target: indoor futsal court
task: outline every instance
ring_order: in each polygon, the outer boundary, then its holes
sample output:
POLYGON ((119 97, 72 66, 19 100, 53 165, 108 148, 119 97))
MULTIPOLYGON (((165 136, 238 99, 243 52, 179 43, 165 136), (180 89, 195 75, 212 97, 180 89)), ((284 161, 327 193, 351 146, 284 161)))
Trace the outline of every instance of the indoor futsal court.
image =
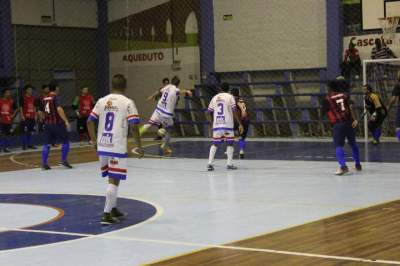
POLYGON ((400 0, 60 0, 0 0, 0 266, 133 266, 137 265, 208 266, 400 265, 400 33, 400 0))

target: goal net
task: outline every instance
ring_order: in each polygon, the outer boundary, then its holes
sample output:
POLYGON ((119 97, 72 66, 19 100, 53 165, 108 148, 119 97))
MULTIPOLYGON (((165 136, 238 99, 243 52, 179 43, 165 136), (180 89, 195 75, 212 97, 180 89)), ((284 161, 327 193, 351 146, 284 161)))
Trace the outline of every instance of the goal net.
MULTIPOLYGON (((379 59, 363 60, 363 84, 369 84, 373 89, 381 98, 384 104, 387 105, 391 96, 392 91, 394 87, 398 80, 398 76, 400 73, 400 58, 394 58, 392 59, 379 59)), ((395 109, 397 108, 392 108, 382 125, 382 135, 384 139, 391 140, 395 140, 395 109)), ((372 139, 371 133, 368 130, 368 124, 369 114, 364 116, 364 131, 365 141, 368 141, 372 139)), ((364 113, 365 115, 365 108, 364 113)))

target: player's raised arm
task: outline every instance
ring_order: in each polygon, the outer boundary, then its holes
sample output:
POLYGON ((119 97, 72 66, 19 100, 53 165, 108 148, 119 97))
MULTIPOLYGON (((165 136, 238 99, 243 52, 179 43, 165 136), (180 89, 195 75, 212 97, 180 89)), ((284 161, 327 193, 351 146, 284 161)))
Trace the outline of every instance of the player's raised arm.
POLYGON ((155 99, 160 96, 161 96, 162 92, 161 94, 161 90, 158 90, 156 91, 151 95, 147 98, 147 102, 148 101, 155 99))

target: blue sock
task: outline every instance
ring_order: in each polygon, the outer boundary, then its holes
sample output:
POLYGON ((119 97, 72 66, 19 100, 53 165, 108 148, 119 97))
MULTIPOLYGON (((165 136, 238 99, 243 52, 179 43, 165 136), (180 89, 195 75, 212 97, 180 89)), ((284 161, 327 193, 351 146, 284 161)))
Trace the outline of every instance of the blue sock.
POLYGON ((27 145, 27 136, 25 132, 22 136, 22 143, 23 147, 26 147, 27 145))
POLYGON ((373 136, 375 140, 379 140, 379 139, 381 135, 381 129, 375 129, 373 132, 373 136))
POLYGON ((338 162, 341 167, 346 167, 345 157, 345 153, 344 152, 343 147, 336 147, 336 157, 338 162))
POLYGON ((396 135, 399 141, 400 141, 400 129, 397 129, 396 131, 396 135))
POLYGON ((43 145, 42 154, 42 165, 48 165, 48 159, 50 152, 50 145, 46 144, 47 145, 43 145))
POLYGON ((26 138, 26 142, 28 146, 32 146, 32 134, 31 133, 27 133, 26 138))
POLYGON ((356 165, 360 165, 360 154, 359 149, 357 144, 353 144, 351 145, 353 160, 354 160, 356 165))
POLYGON ((67 160, 68 155, 70 148, 70 144, 71 143, 67 142, 63 144, 62 145, 62 162, 68 161, 67 160))
POLYGON ((243 139, 239 139, 238 143, 239 143, 240 150, 244 150, 246 146, 246 141, 243 139))

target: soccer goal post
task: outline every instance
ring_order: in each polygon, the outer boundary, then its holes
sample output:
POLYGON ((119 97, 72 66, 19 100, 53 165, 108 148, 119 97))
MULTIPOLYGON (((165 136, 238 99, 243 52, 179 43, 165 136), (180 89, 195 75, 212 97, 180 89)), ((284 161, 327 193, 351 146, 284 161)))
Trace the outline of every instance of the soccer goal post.
MULTIPOLYGON (((391 59, 373 59, 363 60, 363 85, 367 84, 371 85, 375 92, 379 94, 383 101, 385 105, 391 96, 391 93, 393 88, 397 82, 400 71, 400 58, 393 58, 391 59)), ((366 115, 365 100, 364 103, 364 134, 365 142, 367 143, 369 139, 368 124, 368 116, 366 115)), ((382 130, 385 137, 394 135, 393 128, 390 127, 390 123, 384 123, 382 130)), ((387 119, 390 119, 390 115, 389 115, 387 119)))

